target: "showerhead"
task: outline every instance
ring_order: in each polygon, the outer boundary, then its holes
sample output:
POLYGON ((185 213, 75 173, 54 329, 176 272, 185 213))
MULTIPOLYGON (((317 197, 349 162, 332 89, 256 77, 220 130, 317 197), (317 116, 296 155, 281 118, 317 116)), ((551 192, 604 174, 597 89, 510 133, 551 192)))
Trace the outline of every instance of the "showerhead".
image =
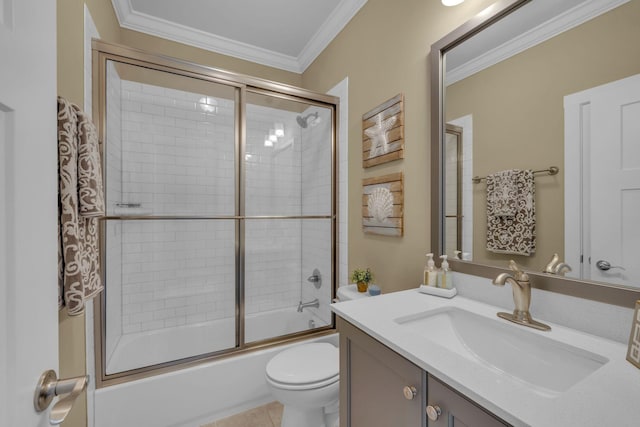
POLYGON ((308 124, 307 123, 307 119, 302 117, 303 116, 298 115, 296 118, 297 122, 301 128, 307 128, 308 124))
POLYGON ((315 113, 310 113, 304 117, 300 115, 299 114, 296 118, 297 122, 302 128, 307 128, 310 123, 309 124, 309 120, 313 115, 313 121, 311 122, 312 126, 313 124, 318 118, 318 112, 313 112, 315 113))

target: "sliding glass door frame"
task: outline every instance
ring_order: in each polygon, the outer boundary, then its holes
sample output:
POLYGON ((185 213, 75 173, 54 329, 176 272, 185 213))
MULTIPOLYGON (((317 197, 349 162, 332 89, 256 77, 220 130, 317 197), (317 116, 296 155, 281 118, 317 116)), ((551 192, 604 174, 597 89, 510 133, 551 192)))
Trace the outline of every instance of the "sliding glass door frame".
MULTIPOLYGON (((335 332, 335 316, 331 313, 331 322, 328 326, 315 329, 311 332, 299 332, 249 344, 245 344, 245 246, 246 220, 263 219, 328 219, 331 224, 331 301, 335 297, 338 260, 336 243, 337 235, 337 123, 339 99, 333 96, 311 92, 301 88, 213 68, 93 39, 93 116, 96 123, 103 154, 106 147, 106 130, 107 62, 112 61, 233 87, 235 91, 235 202, 233 215, 169 215, 149 216, 145 215, 107 216, 101 220, 101 266, 104 279, 106 262, 105 231, 106 221, 203 220, 233 220, 235 224, 235 272, 236 306, 235 310, 236 346, 232 348, 107 375, 105 370, 106 362, 105 348, 106 326, 106 299, 103 294, 94 300, 94 341, 96 376, 96 386, 99 388, 185 368, 219 358, 228 357, 261 348, 312 336, 318 336, 335 332), (331 111, 331 206, 329 215, 285 215, 245 216, 246 170, 244 161, 247 147, 246 114, 247 96, 249 92, 326 108, 331 111)), ((106 171, 106 156, 103 155, 103 171, 106 171)))

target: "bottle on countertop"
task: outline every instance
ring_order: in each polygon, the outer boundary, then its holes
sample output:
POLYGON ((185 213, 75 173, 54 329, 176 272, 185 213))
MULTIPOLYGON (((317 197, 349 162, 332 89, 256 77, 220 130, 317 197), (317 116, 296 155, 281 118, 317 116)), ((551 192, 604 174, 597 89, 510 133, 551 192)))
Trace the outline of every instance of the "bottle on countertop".
POLYGON ((453 277, 450 271, 449 266, 447 259, 447 255, 443 255, 439 257, 442 259, 441 267, 438 272, 437 277, 437 287, 448 289, 452 289, 453 287, 452 279, 453 277))
POLYGON ((426 264, 424 268, 423 283, 426 286, 437 286, 437 273, 433 259, 433 253, 426 254, 427 260, 426 264))

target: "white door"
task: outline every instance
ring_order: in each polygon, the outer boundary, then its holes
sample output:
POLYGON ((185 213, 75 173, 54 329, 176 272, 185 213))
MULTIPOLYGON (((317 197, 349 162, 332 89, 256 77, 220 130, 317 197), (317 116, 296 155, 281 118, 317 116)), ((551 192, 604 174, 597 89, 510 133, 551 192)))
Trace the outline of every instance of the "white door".
POLYGON ((640 255, 640 74, 599 87, 593 93, 591 99, 591 193, 590 199, 591 209, 591 279, 621 284, 640 286, 640 263, 637 259, 640 255), (608 268, 603 262, 623 268, 608 268))
POLYGON ((565 261, 575 268, 568 276, 640 287, 640 264, 636 261, 640 253, 640 225, 637 220, 640 207, 640 74, 631 77, 566 96, 564 101, 565 107, 565 261), (607 270, 598 268, 598 261, 605 261, 612 267, 607 270))
POLYGON ((48 0, 0 0, 0 427, 27 427, 48 425, 48 410, 39 415, 34 409, 33 395, 38 378, 47 369, 58 370, 57 258, 56 223, 57 219, 56 92, 56 2, 48 0))

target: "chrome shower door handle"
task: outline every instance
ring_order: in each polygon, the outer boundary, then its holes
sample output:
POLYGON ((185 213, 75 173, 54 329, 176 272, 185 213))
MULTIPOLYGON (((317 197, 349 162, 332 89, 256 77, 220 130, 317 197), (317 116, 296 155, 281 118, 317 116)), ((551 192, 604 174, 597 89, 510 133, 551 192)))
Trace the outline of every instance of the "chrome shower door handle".
POLYGON ((599 260, 596 262, 596 266, 599 270, 603 271, 607 271, 611 269, 620 269, 624 271, 626 270, 624 267, 620 266, 615 266, 611 265, 609 261, 603 260, 599 260))
POLYGON ((50 425, 58 425, 62 423, 70 411, 74 403, 79 396, 85 389, 89 381, 88 375, 66 379, 58 380, 55 371, 49 370, 43 373, 37 385, 34 397, 34 406, 37 412, 45 411, 48 407, 55 396, 61 396, 60 400, 55 404, 50 413, 49 418, 50 425))

